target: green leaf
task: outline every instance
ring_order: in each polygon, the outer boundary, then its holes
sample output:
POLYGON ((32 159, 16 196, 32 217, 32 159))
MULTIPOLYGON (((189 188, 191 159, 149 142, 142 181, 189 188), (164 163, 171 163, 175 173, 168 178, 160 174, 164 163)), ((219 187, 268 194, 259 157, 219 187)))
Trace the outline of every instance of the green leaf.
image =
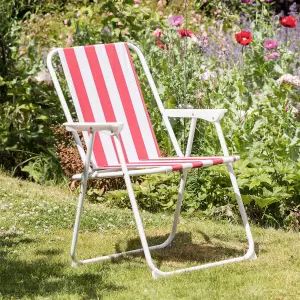
POLYGON ((274 69, 277 73, 282 74, 284 74, 284 72, 282 68, 277 64, 274 66, 274 69))

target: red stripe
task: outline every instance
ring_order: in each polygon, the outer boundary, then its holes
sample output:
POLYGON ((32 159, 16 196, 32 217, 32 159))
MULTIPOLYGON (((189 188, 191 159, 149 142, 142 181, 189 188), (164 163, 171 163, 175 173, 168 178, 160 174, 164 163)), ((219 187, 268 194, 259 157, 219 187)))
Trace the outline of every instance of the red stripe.
MULTIPOLYGON (((106 122, 117 122, 114 112, 107 88, 98 58, 96 53, 95 46, 87 46, 84 48, 86 54, 94 81, 100 101, 106 122)), ((117 152, 115 142, 112 136, 111 139, 116 154, 117 152)), ((124 151, 126 162, 128 161, 126 154, 123 147, 123 153, 124 151)), ((121 142, 122 146, 124 145, 121 140, 121 142)))
MULTIPOLYGON (((86 90, 84 84, 78 63, 75 53, 74 48, 65 48, 64 51, 65 56, 75 89, 81 110, 84 120, 84 122, 95 122, 94 116, 92 111, 86 90)), ((95 157, 97 165, 107 165, 107 162, 103 147, 100 138, 99 134, 96 134, 94 144, 93 150, 95 157)))
POLYGON ((117 52, 114 44, 107 44, 105 46, 107 54, 112 70, 116 84, 122 103, 123 107, 129 127, 137 153, 138 159, 148 159, 148 157, 144 142, 142 136, 132 102, 121 66, 117 52))
POLYGON ((203 163, 201 162, 194 162, 192 164, 194 169, 195 168, 199 168, 203 166, 203 163))
POLYGON ((127 43, 124 43, 132 68, 136 80, 136 84, 138 88, 144 109, 146 114, 151 132, 157 151, 159 158, 161 155, 160 151, 156 138, 150 118, 147 107, 146 106, 141 89, 139 82, 138 76, 137 76, 136 72, 132 59, 127 43))
POLYGON ((222 164, 223 163, 223 159, 219 158, 215 158, 217 159, 213 159, 213 163, 214 165, 218 164, 222 164))
POLYGON ((173 165, 172 167, 172 171, 178 171, 183 169, 183 166, 180 164, 176 164, 178 165, 173 165))

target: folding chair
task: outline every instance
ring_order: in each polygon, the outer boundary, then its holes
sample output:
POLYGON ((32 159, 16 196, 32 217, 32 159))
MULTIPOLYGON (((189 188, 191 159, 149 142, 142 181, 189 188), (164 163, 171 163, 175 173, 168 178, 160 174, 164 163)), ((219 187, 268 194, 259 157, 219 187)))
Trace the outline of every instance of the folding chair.
POLYGON ((66 129, 73 132, 78 149, 84 164, 84 172, 73 176, 73 180, 81 180, 80 192, 71 249, 72 265, 86 264, 119 257, 125 254, 139 253, 143 251, 154 278, 248 260, 255 259, 254 243, 232 165, 239 157, 229 155, 221 127, 220 122, 226 110, 222 109, 164 109, 163 105, 143 55, 137 47, 129 43, 117 43, 94 45, 52 50, 48 55, 47 64, 67 120, 66 129), (154 265, 150 251, 166 247, 172 242, 176 233, 187 175, 187 169, 205 167, 223 163, 227 166, 242 218, 248 241, 248 250, 246 254, 239 257, 187 268, 166 272, 161 271, 154 265), (76 258, 76 248, 83 205, 88 179, 100 179, 109 177, 123 177, 125 181, 141 242, 143 248, 135 250, 82 260, 76 258), (148 174, 179 171, 181 175, 178 197, 172 229, 170 235, 164 243, 149 247, 146 238, 141 218, 136 201, 130 177, 148 174), (130 50, 134 51, 140 60, 175 150, 178 157, 162 157, 145 104, 131 56, 130 50), (202 157, 190 157, 197 119, 202 119, 214 123, 221 145, 224 156, 202 157), (191 118, 191 123, 186 152, 184 156, 180 148, 168 118, 191 118), (58 54, 75 108, 79 122, 73 122, 72 117, 53 66, 52 59, 55 54, 58 54), (87 150, 86 154, 78 135, 77 131, 82 131, 87 150))

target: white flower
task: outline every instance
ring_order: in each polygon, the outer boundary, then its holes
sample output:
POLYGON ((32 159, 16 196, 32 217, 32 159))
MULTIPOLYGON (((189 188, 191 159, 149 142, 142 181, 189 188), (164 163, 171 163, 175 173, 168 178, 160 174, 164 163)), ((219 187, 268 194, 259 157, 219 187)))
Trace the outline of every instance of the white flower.
POLYGON ((205 72, 204 73, 200 75, 200 80, 204 81, 208 81, 210 78, 214 78, 216 76, 212 73, 207 71, 205 72))
POLYGON ((44 82, 48 84, 51 83, 52 80, 50 74, 45 70, 41 70, 37 75, 35 78, 37 82, 44 82))
POLYGON ((281 76, 277 81, 278 84, 282 84, 283 82, 285 83, 292 84, 292 85, 300 87, 300 77, 298 76, 294 76, 290 74, 285 74, 281 76))

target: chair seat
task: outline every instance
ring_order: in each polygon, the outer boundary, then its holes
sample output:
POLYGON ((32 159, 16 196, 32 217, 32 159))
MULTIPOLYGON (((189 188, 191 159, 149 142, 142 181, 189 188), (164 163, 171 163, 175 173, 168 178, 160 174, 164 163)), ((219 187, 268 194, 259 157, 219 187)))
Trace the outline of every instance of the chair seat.
MULTIPOLYGON (((239 156, 214 156, 212 157, 160 157, 156 159, 141 160, 136 162, 131 162, 126 164, 128 169, 139 169, 148 168, 167 167, 171 167, 173 171, 177 171, 185 169, 194 168, 198 168, 220 164, 226 163, 230 163, 234 162, 240 158, 239 156)), ((121 169, 121 165, 120 164, 116 165, 104 166, 100 168, 105 170, 114 169, 121 169)))
MULTIPOLYGON (((127 163, 128 173, 131 176, 136 176, 149 174, 162 173, 166 173, 174 171, 178 171, 186 169, 206 167, 221 164, 234 162, 241 158, 238 156, 216 156, 212 157, 160 157, 156 159, 141 160, 136 162, 127 163)), ((101 168, 95 169, 87 176, 91 179, 114 177, 121 177, 124 175, 120 164, 116 165, 110 166, 102 166, 101 168)), ((82 174, 76 174, 71 178, 74 180, 82 180, 82 174)))

